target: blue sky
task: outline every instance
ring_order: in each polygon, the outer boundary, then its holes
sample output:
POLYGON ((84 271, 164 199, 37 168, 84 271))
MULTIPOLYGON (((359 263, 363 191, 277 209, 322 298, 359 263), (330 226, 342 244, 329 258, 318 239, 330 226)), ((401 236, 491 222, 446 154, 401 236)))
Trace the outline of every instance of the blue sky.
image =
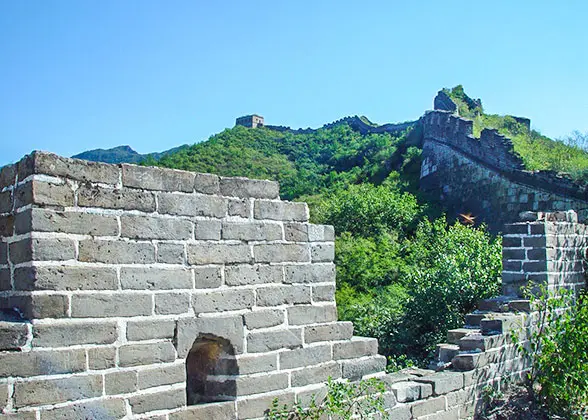
POLYGON ((264 116, 267 123, 313 128, 347 115, 362 114, 379 123, 416 119, 430 106, 438 89, 462 83, 471 96, 482 98, 486 111, 531 117, 533 127, 552 137, 561 137, 575 130, 588 131, 588 1, 495 1, 488 2, 428 1, 223 1, 75 0, 30 1, 2 0, 0 4, 0 166, 36 149, 68 156, 89 149, 127 144, 142 153, 164 150, 181 144, 198 142, 234 124, 235 117, 255 112, 264 116))

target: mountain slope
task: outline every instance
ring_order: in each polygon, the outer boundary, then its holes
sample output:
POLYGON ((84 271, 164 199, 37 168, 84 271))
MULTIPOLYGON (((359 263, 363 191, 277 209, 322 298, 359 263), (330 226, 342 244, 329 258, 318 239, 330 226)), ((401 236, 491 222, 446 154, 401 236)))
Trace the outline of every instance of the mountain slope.
POLYGON ((187 145, 179 146, 163 152, 146 154, 140 154, 127 145, 106 149, 96 149, 83 152, 71 157, 85 160, 101 162, 117 164, 120 163, 133 163, 137 164, 145 160, 150 156, 157 160, 166 155, 175 153, 189 146, 187 145))

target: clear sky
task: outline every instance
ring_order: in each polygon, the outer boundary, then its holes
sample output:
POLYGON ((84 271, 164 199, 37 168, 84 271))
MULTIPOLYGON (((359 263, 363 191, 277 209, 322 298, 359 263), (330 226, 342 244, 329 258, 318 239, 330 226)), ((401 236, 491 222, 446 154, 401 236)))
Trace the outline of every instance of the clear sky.
POLYGON ((302 1, 269 1, 29 0, 0 0, 0 165, 14 161, 36 148, 68 156, 90 149, 129 145, 141 153, 165 150, 178 145, 197 142, 234 124, 235 117, 255 112, 264 116, 268 124, 315 127, 350 114, 362 114, 379 123, 416 119, 432 106, 432 98, 440 88, 463 84, 469 95, 482 98, 486 111, 531 117, 533 127, 552 137, 561 137, 575 130, 588 132, 588 2, 533 0, 483 1, 302 1))

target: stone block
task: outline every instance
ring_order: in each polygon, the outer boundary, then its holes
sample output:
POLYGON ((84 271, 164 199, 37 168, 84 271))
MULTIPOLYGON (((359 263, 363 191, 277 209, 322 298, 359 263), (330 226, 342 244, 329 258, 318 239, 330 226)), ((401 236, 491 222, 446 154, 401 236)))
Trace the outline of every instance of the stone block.
POLYGON ((242 355, 237 356, 238 374, 252 374, 264 372, 269 372, 277 370, 278 362, 278 354, 274 353, 270 354, 264 354, 242 355))
POLYGON ((241 244, 232 244, 202 243, 197 244, 188 244, 187 255, 188 263, 192 265, 217 264, 247 263, 251 261, 251 251, 249 245, 241 244))
POLYGON ((378 341, 374 338, 354 336, 348 341, 333 343, 333 359, 337 360, 346 359, 351 359, 365 356, 369 356, 377 354, 378 348, 378 341))
POLYGON ((117 371, 104 374, 105 390, 106 395, 111 395, 124 394, 134 392, 138 389, 137 378, 137 371, 133 370, 127 370, 123 371, 117 371))
POLYGON ((331 241, 335 241, 335 236, 334 227, 330 225, 317 225, 311 224, 308 229, 309 235, 309 241, 314 242, 331 241))
POLYGON ((220 194, 219 177, 216 175, 205 173, 196 173, 195 175, 194 190, 199 193, 206 194, 220 194))
POLYGON ((159 410, 172 410, 186 405, 186 392, 184 388, 175 388, 170 390, 154 392, 147 394, 134 395, 128 399, 130 405, 132 410, 133 414, 139 414, 159 410))
POLYGON ((164 293, 154 295, 155 301, 155 314, 158 315, 180 314, 189 312, 191 301, 191 295, 188 293, 164 293))
POLYGON ((159 213, 166 214, 186 216, 203 216, 221 218, 226 216, 227 212, 227 199, 220 197, 191 194, 160 193, 158 199, 158 209, 159 213))
POLYGON ((278 182, 266 180, 259 180, 237 177, 220 177, 220 193, 225 196, 247 198, 258 198, 275 199, 279 198, 279 187, 278 182))
POLYGON ((97 262, 109 264, 147 264, 155 262, 155 250, 152 243, 139 242, 96 240, 83 240, 79 242, 79 260, 83 262, 97 262))
POLYGON ((194 277, 195 289, 206 289, 217 288, 221 286, 222 282, 222 267, 193 267, 194 277))
POLYGON ((374 355, 372 356, 365 357, 358 359, 347 359, 341 361, 342 375, 343 377, 352 381, 360 380, 363 376, 381 372, 384 373, 386 366, 386 357, 379 355, 374 355))
POLYGON ((260 353, 283 349, 292 349, 302 347, 302 329, 288 328, 290 329, 284 329, 265 331, 256 331, 250 332, 247 338, 247 351, 251 353, 260 353))
POLYGON ((14 384, 14 402, 15 408, 20 408, 30 406, 52 404, 88 398, 98 397, 102 395, 103 382, 102 375, 85 375, 81 376, 72 376, 67 378, 40 380, 34 380, 26 382, 18 382, 14 384))
POLYGON ((16 290, 114 290, 118 289, 118 281, 115 268, 90 267, 68 266, 35 266, 18 268, 14 271, 14 285, 16 290))
POLYGON ((237 400, 237 411, 239 419, 248 419, 263 418, 268 410, 272 405, 274 399, 278 398, 278 406, 284 406, 282 405, 292 406, 295 401, 295 394, 291 391, 275 395, 274 394, 267 396, 256 396, 237 400))
POLYGON ((175 360, 175 348, 171 342, 167 341, 163 342, 135 344, 130 344, 122 345, 119 349, 119 366, 124 367, 128 367, 171 362, 175 360))
POLYGON ((123 215, 120 217, 121 225, 121 236, 126 238, 135 239, 185 240, 191 239, 193 227, 191 222, 186 220, 175 218, 152 217, 148 216, 130 215, 123 215))
POLYGON ((8 384, 0 384, 0 412, 3 412, 6 407, 8 404, 9 393, 8 384))
POLYGON ((319 345, 317 346, 310 346, 282 352, 279 353, 280 361, 280 369, 290 369, 321 364, 332 360, 331 348, 330 345, 319 345))
POLYGON ((74 192, 72 188, 69 184, 65 183, 60 184, 45 182, 38 180, 32 180, 18 186, 14 193, 14 203, 16 209, 31 204, 46 206, 51 206, 68 207, 74 205, 74 192))
POLYGON ((27 238, 20 241, 11 243, 10 246, 10 259, 13 265, 32 261, 62 261, 75 259, 75 246, 73 240, 62 238, 27 238))
POLYGON ((329 322, 337 320, 337 310, 335 305, 323 305, 319 306, 315 305, 299 305, 287 308, 288 321, 289 325, 304 325, 329 322))
POLYGON ((30 329, 30 323, 18 322, 0 321, 0 351, 10 351, 21 350, 22 347, 26 345, 30 329))
POLYGON ((251 312, 244 314, 244 322, 248 329, 266 328, 275 326, 280 325, 284 323, 285 319, 284 311, 280 309, 268 309, 266 310, 255 310, 251 312))
POLYGON ((335 279, 336 273, 334 264, 306 264, 304 265, 300 265, 284 266, 284 272, 285 276, 284 281, 286 283, 327 283, 327 282, 335 284, 335 279))
POLYGON ((236 286, 269 283, 282 283, 283 277, 283 272, 282 267, 278 266, 258 265, 237 265, 235 266, 229 266, 225 267, 225 283, 229 286, 236 286))
POLYGON ((12 310, 16 307, 22 314, 25 319, 55 318, 62 318, 67 316, 69 304, 67 295, 53 294, 41 294, 33 293, 28 295, 16 295, 0 297, 0 309, 5 309, 12 310))
POLYGON ((86 185, 81 185, 77 193, 78 199, 77 203, 79 207, 89 207, 110 209, 131 210, 137 210, 149 213, 156 211, 156 204, 154 194, 150 192, 126 188, 119 189, 115 188, 106 188, 98 186, 86 185))
POLYGON ((203 404, 186 407, 179 411, 168 414, 168 420, 186 420, 205 419, 214 420, 218 419, 237 420, 234 400, 229 402, 203 404))
POLYGON ((335 250, 334 243, 319 243, 311 245, 311 258, 313 262, 330 262, 334 260, 335 254, 335 250))
POLYGON ((0 193, 0 213, 10 213, 13 209, 13 196, 12 191, 8 190, 7 191, 1 192, 0 193))
POLYGON ((251 201, 248 199, 228 199, 228 216, 237 216, 245 218, 249 218, 251 213, 251 201))
POLYGON ((178 364, 164 365, 149 369, 142 369, 137 372, 137 381, 139 390, 160 386, 186 382, 186 369, 184 363, 178 364))
POLYGON ((192 274, 190 270, 184 269, 160 269, 149 267, 122 267, 120 273, 120 280, 122 289, 145 290, 159 290, 182 289, 192 289, 192 274))
POLYGON ((185 248, 183 244, 167 243, 158 243, 157 246, 157 256, 156 258, 158 263, 173 264, 185 264, 185 248))
POLYGON ((412 416, 409 405, 401 405, 392 408, 388 410, 388 414, 390 419, 399 420, 412 420, 412 416))
POLYGON ((279 285, 275 286, 266 286, 260 287, 256 290, 257 294, 256 305, 261 306, 278 306, 286 304, 290 305, 295 304, 310 303, 311 297, 310 288, 306 286, 296 285, 279 285))
POLYGON ((252 308, 255 302, 255 292, 251 289, 230 289, 226 290, 213 291, 193 294, 192 299, 192 306, 195 313, 216 312, 228 311, 233 310, 248 309, 252 308))
POLYGON ((411 381, 404 381, 402 382, 397 382, 389 386, 395 395, 397 401, 402 403, 414 401, 426 398, 432 394, 432 386, 429 384, 419 383, 411 381))
POLYGON ((8 248, 8 244, 0 241, 0 265, 7 264, 8 264, 8 252, 7 254, 8 248))
MULTIPOLYGON (((441 397, 435 398, 429 398, 423 401, 419 401, 411 405, 411 410, 413 418, 422 418, 426 416, 426 420, 434 420, 427 416, 437 412, 445 410, 445 398, 441 397)), ((434 417, 439 420, 444 419, 450 420, 450 417, 434 417)), ((458 419, 454 416, 455 420, 458 419)), ((446 413, 442 414, 445 416, 446 413)))
POLYGON ((71 301, 71 316, 74 318, 83 318, 126 317, 152 315, 152 296, 148 294, 133 293, 103 294, 96 293, 94 294, 73 295, 71 301))
POLYGON ((112 344, 118 339, 117 324, 115 321, 106 321, 92 322, 77 320, 52 320, 50 321, 37 321, 33 323, 33 332, 32 347, 66 347, 71 345, 92 344, 112 344))
POLYGON ((454 369, 458 371, 469 371, 481 367, 485 366, 487 362, 486 357, 484 353, 463 353, 459 354, 452 359, 452 364, 454 369))
POLYGON ((171 338, 174 336, 175 322, 174 320, 166 319, 151 319, 147 320, 138 320, 128 321, 127 326, 127 339, 130 341, 136 341, 156 339, 162 339, 171 338))
POLYGON ((281 225, 276 223, 260 222, 223 222, 222 227, 222 239, 230 240, 253 241, 268 241, 281 240, 283 236, 281 225))
POLYGON ((301 223, 292 222, 288 223, 284 223, 284 228, 285 240, 291 242, 309 242, 309 233, 308 233, 310 224, 305 223, 301 223))
POLYGON ((335 379, 341 377, 341 366, 335 362, 327 363, 310 367, 306 367, 302 369, 293 371, 291 374, 291 379, 292 387, 298 387, 313 384, 323 383, 327 381, 329 377, 335 379))
POLYGON ((194 235, 196 240, 221 240, 221 222, 218 220, 197 220, 195 222, 194 235))
POLYGON ((90 370, 101 370, 114 368, 116 365, 116 347, 109 346, 107 347, 94 347, 87 349, 88 366, 90 370))
POLYGON ((242 353, 244 346, 244 332, 242 315, 232 315, 230 316, 219 316, 212 318, 184 318, 177 321, 177 330, 175 342, 177 348, 178 358, 186 358, 187 355, 193 344, 195 339, 202 335, 211 335, 229 340, 236 353, 242 353))
POLYGON ((306 203, 290 202, 263 200, 255 200, 254 205, 254 219, 263 220, 294 221, 303 222, 307 222, 309 217, 308 207, 307 207, 306 203))
POLYGON ((9 268, 0 268, 0 291, 7 291, 12 289, 12 287, 11 272, 9 268))
POLYGON ((90 213, 63 211, 54 211, 46 209, 33 208, 18 214, 16 218, 16 233, 21 234, 26 233, 31 231, 65 233, 96 236, 117 236, 119 231, 117 218, 114 216, 90 213))
POLYGON ((135 165, 122 164, 122 180, 123 186, 132 188, 163 191, 170 191, 193 192, 194 188, 194 173, 185 171, 163 168, 137 166, 135 165))
POLYGON ((312 287, 312 298, 313 302, 335 302, 335 292, 336 290, 335 285, 320 285, 312 287))
POLYGON ((51 409, 47 411, 41 411, 41 419, 47 418, 68 420, 91 419, 116 419, 126 417, 126 407, 124 399, 103 399, 69 405, 51 409))
POLYGON ((255 262, 270 263, 293 262, 310 262, 310 251, 308 245, 304 244, 282 244, 276 243, 274 244, 259 244, 253 246, 253 253, 255 262))
POLYGON ((12 376, 17 377, 29 377, 33 376, 72 373, 80 372, 86 370, 86 363, 85 350, 81 349, 73 350, 38 351, 24 352, 0 352, 0 377, 4 378, 12 376))
POLYGON ((428 383, 433 386, 433 395, 442 395, 460 389, 464 388, 464 380, 462 372, 440 372, 432 375, 415 378, 414 380, 418 382, 428 383))
POLYGON ((241 375, 236 378, 237 395, 250 395, 286 389, 288 388, 289 377, 288 373, 281 372, 279 373, 272 373, 260 376, 241 375))
POLYGON ((5 215, 7 216, 0 216, 0 237, 8 237, 13 235, 14 231, 14 216, 10 215, 5 215))
POLYGON ((8 186, 16 185, 17 164, 12 164, 11 165, 7 165, 1 168, 0 169, 0 190, 8 186))
POLYGON ((324 341, 346 340, 351 339, 353 332, 353 324, 350 322, 344 322, 340 321, 338 322, 318 325, 308 326, 304 327, 305 331, 305 343, 312 343, 324 341))

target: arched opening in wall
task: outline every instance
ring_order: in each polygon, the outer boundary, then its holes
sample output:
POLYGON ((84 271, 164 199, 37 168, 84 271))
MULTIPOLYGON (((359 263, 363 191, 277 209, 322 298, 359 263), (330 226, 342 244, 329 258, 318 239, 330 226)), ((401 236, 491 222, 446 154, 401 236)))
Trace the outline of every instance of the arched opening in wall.
POLYGON ((239 373, 234 349, 229 340, 209 334, 201 334, 194 342, 188 354, 186 361, 186 388, 188 405, 193 405, 211 402, 234 400, 236 396, 236 387, 235 376, 239 373))

